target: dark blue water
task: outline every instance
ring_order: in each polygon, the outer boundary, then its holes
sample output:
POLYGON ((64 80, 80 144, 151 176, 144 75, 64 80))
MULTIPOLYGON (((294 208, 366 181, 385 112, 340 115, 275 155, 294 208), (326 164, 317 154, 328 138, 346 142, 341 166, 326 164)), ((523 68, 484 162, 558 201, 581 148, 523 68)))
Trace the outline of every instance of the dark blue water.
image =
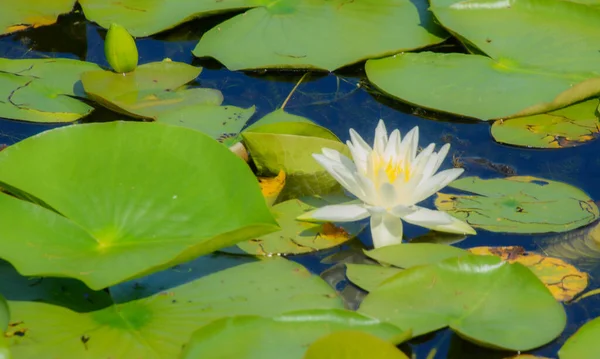
MULTIPOLYGON (((353 128, 371 142, 375 126, 379 119, 384 119, 388 128, 399 128, 404 134, 417 124, 420 128, 420 145, 449 142, 453 146, 444 167, 451 167, 451 156, 465 157, 466 175, 474 175, 488 178, 506 175, 469 160, 470 156, 485 158, 491 163, 504 164, 520 175, 530 175, 565 182, 581 188, 594 199, 600 199, 600 188, 597 184, 600 177, 600 142, 596 141, 582 146, 557 150, 539 150, 511 147, 495 143, 490 136, 490 123, 476 122, 428 111, 389 99, 372 88, 365 79, 361 64, 333 73, 312 73, 299 87, 285 108, 289 112, 307 117, 332 130, 343 140, 348 140, 348 128, 353 128)), ((202 33, 224 19, 220 17, 190 23, 154 37, 137 40, 141 64, 166 58, 205 67, 197 81, 203 87, 219 89, 224 95, 225 103, 242 107, 256 106, 255 120, 278 108, 304 73, 300 72, 229 72, 216 61, 195 59, 191 53, 202 33)), ((0 52, 2 57, 19 58, 65 57, 94 62, 107 67, 103 47, 104 30, 88 22, 79 14, 70 14, 61 18, 58 24, 5 36, 0 38, 0 52)), ((407 353, 411 351, 419 358, 505 358, 511 354, 486 350, 467 343, 446 330, 416 340, 403 347, 407 353), (435 356, 427 357, 434 348, 438 351, 435 356)), ((568 327, 557 341, 533 352, 551 358, 565 340, 585 321, 600 315, 600 304, 595 296, 566 307, 569 319, 568 327)), ((529 250, 538 250, 532 236, 496 234, 480 230, 479 234, 456 244, 464 248, 486 245, 520 245, 529 250)), ((0 119, 0 144, 10 144, 58 125, 43 125, 0 119)), ((340 253, 350 249, 350 244, 316 254, 292 257, 318 275, 336 263, 335 258, 345 257, 340 253)), ((114 114, 106 110, 99 109, 82 122, 115 120, 114 114)), ((426 233, 423 229, 407 225, 404 230, 407 239, 426 233)), ((368 231, 359 235, 359 241, 353 241, 354 246, 371 245, 368 231)), ((592 272, 589 290, 599 286, 592 272)), ((338 290, 343 290, 348 284, 343 280, 335 285, 338 290)), ((147 280, 164 280, 164 274, 156 274, 147 280)), ((446 44, 449 49, 461 50, 452 44, 446 44)))

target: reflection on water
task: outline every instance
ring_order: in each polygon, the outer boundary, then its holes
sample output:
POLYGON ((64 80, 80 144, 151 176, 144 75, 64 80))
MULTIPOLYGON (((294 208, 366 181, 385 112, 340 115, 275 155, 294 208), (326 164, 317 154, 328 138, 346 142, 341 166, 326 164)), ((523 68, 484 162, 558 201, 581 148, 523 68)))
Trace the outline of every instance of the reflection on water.
MULTIPOLYGON (((582 189, 595 199, 600 199, 600 186, 596 185, 600 174, 600 142, 595 141, 585 145, 556 151, 517 148, 494 143, 490 135, 490 124, 438 113, 395 101, 383 95, 366 81, 362 65, 355 65, 333 73, 313 73, 305 78, 286 106, 286 110, 297 115, 305 116, 330 129, 344 141, 348 139, 348 129, 352 127, 366 136, 365 141, 372 142, 373 131, 379 119, 385 120, 389 127, 397 127, 404 133, 416 125, 420 126, 422 142, 450 143, 452 147, 448 158, 455 158, 456 163, 446 160, 445 169, 462 162, 466 174, 490 178, 514 174, 538 176, 569 183, 582 189)), ((213 59, 194 59, 191 53, 202 33, 232 14, 192 22, 151 38, 137 39, 141 63, 161 60, 166 57, 205 68, 196 83, 203 87, 219 89, 224 95, 224 103, 243 107, 256 106, 255 120, 280 107, 304 72, 299 71, 279 72, 229 72, 213 59)), ((0 50, 5 58, 69 57, 94 62, 106 66, 103 50, 103 41, 106 31, 86 21, 79 12, 61 17, 58 24, 0 37, 0 50)), ((405 227, 405 235, 417 242, 452 243, 462 248, 489 245, 522 245, 528 250, 539 250, 548 255, 563 258, 590 272, 593 281, 589 289, 599 287, 594 275, 600 270, 600 225, 596 224, 566 234, 531 236, 495 234, 482 231, 476 236, 465 239, 460 236, 426 235, 422 229, 411 226, 405 227)), ((358 239, 339 248, 315 254, 291 257, 322 277, 342 293, 349 308, 356 308, 366 293, 349 283, 345 277, 345 263, 369 263, 361 250, 365 247, 358 239)), ((466 342, 446 329, 417 339, 404 346, 407 353, 411 352, 418 358, 506 358, 516 354, 490 351, 466 342)), ((558 340, 533 353, 552 357, 563 342, 588 318, 600 316, 600 296, 593 296, 576 303, 566 304, 569 321, 567 329, 558 340)), ((11 144, 42 131, 58 126, 27 123, 0 119, 0 143, 11 144)), ((82 121, 109 121, 124 117, 103 109, 99 109, 82 121)), ((447 51, 464 51, 451 42, 440 46, 447 51)), ((359 237, 364 244, 371 242, 367 231, 359 237)))

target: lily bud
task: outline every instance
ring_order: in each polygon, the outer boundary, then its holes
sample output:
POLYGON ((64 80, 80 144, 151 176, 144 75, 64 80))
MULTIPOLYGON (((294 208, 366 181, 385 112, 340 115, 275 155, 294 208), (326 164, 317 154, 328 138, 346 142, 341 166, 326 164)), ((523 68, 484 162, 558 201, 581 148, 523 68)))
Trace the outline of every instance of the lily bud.
POLYGON ((138 53, 135 41, 125 28, 117 24, 112 23, 108 31, 105 40, 105 55, 108 62, 115 72, 120 73, 125 73, 133 71, 137 67, 138 59, 138 53))

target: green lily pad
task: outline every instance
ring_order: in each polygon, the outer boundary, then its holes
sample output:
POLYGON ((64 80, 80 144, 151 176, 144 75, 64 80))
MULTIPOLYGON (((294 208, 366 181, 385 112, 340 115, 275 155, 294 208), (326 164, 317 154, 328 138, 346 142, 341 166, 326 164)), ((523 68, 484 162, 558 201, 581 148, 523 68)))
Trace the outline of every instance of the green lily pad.
POLYGON ((124 74, 116 73, 109 71, 94 71, 83 73, 81 79, 85 90, 89 97, 108 108, 127 115, 135 117, 156 119, 160 115, 194 105, 220 105, 223 99, 221 92, 213 89, 194 88, 190 89, 180 88, 185 84, 195 79, 200 73, 202 69, 183 63, 167 61, 143 64, 134 71, 124 74))
POLYGON ((491 131, 495 141, 508 144, 532 148, 559 148, 575 146, 596 139, 600 130, 600 120, 597 113, 598 99, 592 99, 561 109, 543 114, 517 118, 504 121, 495 121, 492 126, 491 131))
POLYGON ((239 316, 217 320, 197 330, 192 336, 180 359, 192 359, 199 358, 209 353, 214 358, 259 358, 263 359, 282 358, 282 352, 286 359, 302 359, 309 345, 324 335, 346 330, 359 330, 375 336, 385 341, 393 338, 402 334, 402 330, 396 326, 366 317, 355 312, 337 309, 329 310, 310 310, 290 312, 270 318, 255 316, 239 316))
POLYGON ((9 311, 8 306, 5 299, 1 294, 0 297, 0 333, 4 331, 8 328, 9 320, 9 311))
POLYGON ((199 43, 193 51, 194 55, 200 57, 210 56, 218 60, 231 70, 266 68, 308 68, 332 71, 341 67, 367 59, 419 48, 442 42, 448 36, 433 20, 431 13, 427 11, 428 3, 424 0, 358 0, 354 1, 338 0, 262 0, 254 3, 262 5, 221 23, 203 35, 199 43))
POLYGON ((335 332, 321 338, 310 345, 303 359, 358 359, 367 358, 390 359, 410 359, 398 349, 395 345, 369 333, 353 330, 335 332))
POLYGON ((160 122, 190 128, 204 133, 219 141, 228 147, 240 141, 241 137, 239 134, 246 123, 252 116, 255 112, 255 106, 245 109, 233 106, 193 105, 166 112, 158 115, 156 121, 160 122))
POLYGON ((476 47, 494 59, 507 58, 526 66, 547 69, 555 73, 570 72, 593 73, 600 76, 600 29, 597 25, 600 21, 600 9, 562 0, 515 0, 500 2, 493 0, 470 0, 466 3, 462 0, 431 0, 431 10, 442 25, 457 35, 471 46, 476 47))
MULTIPOLYGON (((260 174, 274 176, 282 169, 286 174, 286 186, 279 200, 309 196, 322 195, 342 191, 339 183, 312 157, 312 153, 320 153, 324 147, 336 150, 350 157, 349 148, 327 130, 320 130, 318 125, 306 122, 288 122, 265 125, 267 129, 274 129, 275 133, 243 131, 242 135, 243 141, 251 156, 260 174)), ((262 126, 256 128, 262 131, 262 126)))
POLYGON ((401 272, 403 269, 392 267, 386 267, 378 265, 362 264, 346 263, 347 268, 346 273, 347 278, 354 284, 364 290, 369 292, 373 290, 390 278, 401 272))
MULTIPOLYGON (((94 311, 78 312, 59 306, 31 301, 9 301, 13 323, 8 333, 12 351, 16 357, 26 359, 47 357, 103 359, 110 358, 176 358, 192 333, 204 325, 224 316, 238 315, 275 316, 288 311, 314 309, 342 309, 342 303, 333 290, 322 279, 312 275, 301 265, 279 258, 236 266, 180 285, 172 283, 165 289, 152 295, 124 302, 116 300, 108 306, 94 311), (61 323, 60 330, 56 330, 56 323, 61 323)), ((197 266, 201 271, 204 266, 223 259, 207 257, 199 260, 197 266)), ((136 288, 144 285, 136 282, 126 284, 135 292, 136 288)), ((186 272, 197 268, 184 265, 180 269, 186 272)))
POLYGON ((135 0, 125 0, 110 2, 103 0, 78 0, 87 19, 97 23, 104 28, 108 29, 113 22, 125 27, 131 35, 138 37, 149 36, 162 31, 170 29, 182 23, 197 18, 217 14, 222 12, 235 11, 256 6, 255 1, 251 0, 222 0, 218 1, 174 0, 147 0, 143 1, 135 0))
POLYGON ((598 337, 600 334, 600 318, 596 318, 589 321, 579 328, 576 333, 571 336, 565 343, 559 351, 558 355, 560 359, 597 359, 600 355, 600 351, 597 344, 598 337))
POLYGON ((41 26, 54 24, 60 14, 71 12, 76 0, 55 0, 49 1, 25 0, 23 1, 11 2, 3 3, 0 15, 0 35, 11 33, 27 29, 32 27, 36 28, 41 26))
POLYGON ((328 129, 318 125, 309 119, 304 117, 288 113, 281 109, 278 109, 266 115, 256 122, 246 128, 243 132, 282 134, 291 134, 299 136, 308 136, 321 138, 336 141, 340 141, 336 135, 328 129))
POLYGON ((43 204, 50 209, 0 193, 0 227, 12 229, 0 239, 0 254, 25 275, 67 276, 80 279, 93 289, 98 289, 171 266, 244 240, 262 235, 278 228, 267 207, 255 177, 246 164, 213 139, 194 130, 155 123, 113 122, 73 126, 48 131, 13 145, 0 152, 0 186, 43 204), (143 260, 131 260, 141 255, 143 260))
POLYGON ((592 199, 579 189, 564 183, 528 176, 516 176, 499 179, 491 179, 487 180, 476 177, 468 177, 452 182, 448 187, 472 193, 468 195, 461 195, 438 193, 435 202, 437 208, 465 221, 475 228, 480 228, 495 232, 530 233, 565 232, 589 224, 599 217, 598 208, 592 199))
POLYGON ((404 101, 423 107, 483 120, 523 116, 547 112, 583 100, 600 92, 600 77, 587 73, 562 72, 521 65, 513 61, 504 59, 495 60, 484 56, 453 53, 441 53, 424 52, 420 53, 405 53, 382 59, 370 60, 365 64, 368 78, 381 90, 404 101))
POLYGON ((347 197, 340 196, 320 198, 313 197, 288 200, 275 205, 270 209, 282 230, 236 244, 244 252, 255 255, 292 254, 309 253, 337 246, 353 238, 364 229, 365 225, 356 222, 342 223, 338 226, 331 223, 313 223, 295 220, 297 217, 304 213, 326 205, 337 204, 345 204, 351 201, 347 197))
POLYGON ((401 268, 409 268, 415 266, 435 263, 444 260, 448 258, 464 256, 469 254, 467 251, 459 248, 441 244, 425 243, 406 243, 377 248, 372 250, 364 251, 367 256, 385 265, 392 265, 401 268))
POLYGON ((83 72, 100 69, 97 65, 81 61, 66 59, 38 59, 14 60, 0 58, 0 67, 2 71, 0 75, 0 117, 33 122, 70 122, 75 121, 91 112, 93 108, 71 96, 86 97, 78 82, 83 72))
MULTIPOLYGON (((269 113, 245 129, 246 131, 257 132, 270 132, 271 130, 268 125, 276 124, 281 123, 309 123, 314 124, 313 121, 305 117, 292 114, 282 109, 278 109, 269 113)), ((322 129, 327 130, 326 127, 322 129)), ((273 128, 277 130, 277 127, 273 128)))
POLYGON ((397 325, 412 328, 414 336, 431 332, 448 326, 462 337, 481 345, 497 348, 522 351, 538 347, 551 341, 562 332, 566 324, 566 314, 561 304, 557 302, 545 286, 529 269, 518 263, 510 264, 492 256, 469 256, 451 258, 434 264, 407 269, 391 278, 368 294, 359 308, 359 312, 397 325))

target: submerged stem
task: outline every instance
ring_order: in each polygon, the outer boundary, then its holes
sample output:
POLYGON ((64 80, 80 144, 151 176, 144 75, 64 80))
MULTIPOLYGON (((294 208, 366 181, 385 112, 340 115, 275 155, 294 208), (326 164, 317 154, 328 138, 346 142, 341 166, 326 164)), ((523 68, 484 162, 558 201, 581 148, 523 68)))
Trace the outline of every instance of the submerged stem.
POLYGON ((310 72, 306 72, 300 79, 298 82, 291 91, 283 103, 281 107, 281 110, 283 110, 287 104, 293 94, 300 84, 304 79, 306 77, 310 74, 310 72))

